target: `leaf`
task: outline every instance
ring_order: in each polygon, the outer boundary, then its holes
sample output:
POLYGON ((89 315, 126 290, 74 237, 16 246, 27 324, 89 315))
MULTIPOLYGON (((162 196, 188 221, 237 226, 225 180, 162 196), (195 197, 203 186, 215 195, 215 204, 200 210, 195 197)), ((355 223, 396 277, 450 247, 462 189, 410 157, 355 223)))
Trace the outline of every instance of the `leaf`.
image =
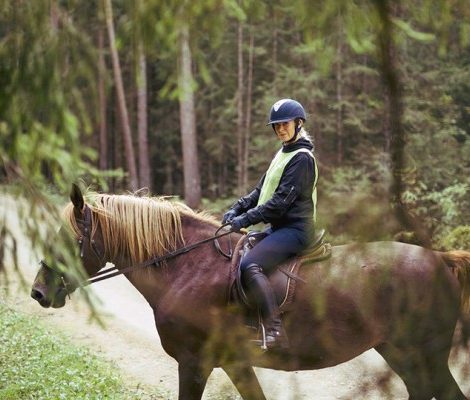
POLYGON ((435 40, 435 36, 434 34, 416 31, 411 25, 404 21, 396 18, 394 18, 393 23, 403 31, 408 36, 419 41, 428 42, 435 40))
POLYGON ((359 54, 363 54, 370 53, 374 50, 375 46, 371 38, 363 38, 360 40, 352 36, 347 35, 347 39, 349 44, 355 53, 359 54))
POLYGON ((467 47, 470 43, 470 23, 466 22, 462 22, 460 26, 460 40, 461 44, 463 47, 467 47))

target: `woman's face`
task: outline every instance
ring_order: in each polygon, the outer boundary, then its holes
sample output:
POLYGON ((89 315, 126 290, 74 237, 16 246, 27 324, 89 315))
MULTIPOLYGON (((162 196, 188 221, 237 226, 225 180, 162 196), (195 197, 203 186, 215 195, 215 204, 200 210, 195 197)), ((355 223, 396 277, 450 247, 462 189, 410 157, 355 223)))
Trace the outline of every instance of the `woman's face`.
POLYGON ((274 123, 274 128, 278 138, 284 143, 287 142, 292 139, 295 133, 295 129, 296 127, 294 119, 286 122, 274 123))

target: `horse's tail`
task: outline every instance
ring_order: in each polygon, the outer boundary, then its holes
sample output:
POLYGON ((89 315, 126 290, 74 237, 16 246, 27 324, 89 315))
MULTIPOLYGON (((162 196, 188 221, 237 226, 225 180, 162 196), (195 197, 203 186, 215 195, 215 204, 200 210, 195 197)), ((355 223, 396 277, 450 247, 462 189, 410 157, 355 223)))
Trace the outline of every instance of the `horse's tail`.
POLYGON ((460 284, 461 288, 461 307, 464 313, 470 313, 470 252, 462 250, 457 250, 453 251, 442 253, 447 264, 451 269, 453 273, 457 278, 460 284))

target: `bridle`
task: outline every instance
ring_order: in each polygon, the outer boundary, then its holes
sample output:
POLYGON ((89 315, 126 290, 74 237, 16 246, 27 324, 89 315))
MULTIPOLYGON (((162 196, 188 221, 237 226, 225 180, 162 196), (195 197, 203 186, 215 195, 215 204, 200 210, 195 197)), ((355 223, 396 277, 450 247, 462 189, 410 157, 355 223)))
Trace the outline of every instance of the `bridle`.
MULTIPOLYGON (((103 261, 104 255, 101 255, 99 250, 96 245, 96 243, 92 236, 92 212, 90 208, 86 204, 83 209, 83 219, 79 220, 83 223, 83 229, 77 241, 79 246, 80 259, 84 258, 85 243, 88 242, 89 246, 92 250, 93 255, 102 263, 103 261)), ((39 260, 39 265, 44 268, 53 272, 58 275, 65 290, 70 300, 70 292, 69 287, 73 286, 67 281, 65 273, 57 268, 52 267, 43 260, 39 260)), ((76 288, 85 286, 81 283, 72 290, 75 290, 76 288)))
POLYGON ((80 258, 83 258, 84 254, 84 247, 85 239, 87 239, 89 246, 92 250, 95 256, 98 260, 103 261, 104 255, 100 253, 92 236, 92 212, 89 206, 85 205, 83 210, 84 216, 83 222, 84 228, 82 233, 81 231, 81 235, 78 240, 80 248, 80 258))
MULTIPOLYGON (((128 273, 146 267, 153 266, 157 267, 166 261, 175 258, 180 255, 184 254, 206 243, 213 242, 216 249, 221 255, 230 260, 233 254, 232 241, 229 239, 229 250, 226 254, 221 248, 218 239, 231 234, 234 231, 230 230, 220 233, 222 229, 231 224, 227 223, 218 228, 213 236, 175 250, 164 255, 150 259, 141 263, 136 264, 120 269, 114 266, 99 271, 89 278, 75 286, 74 289, 87 286, 91 284, 112 278, 116 276, 128 273)), ((84 249, 85 241, 87 241, 95 257, 102 263, 105 255, 101 255, 92 236, 92 211, 86 204, 84 207, 83 231, 78 239, 78 243, 80 248, 80 257, 84 258, 84 249)), ((61 271, 48 265, 44 260, 40 260, 39 264, 43 267, 54 272, 59 275, 63 286, 69 298, 70 294, 69 287, 72 286, 66 279, 66 275, 61 271)))

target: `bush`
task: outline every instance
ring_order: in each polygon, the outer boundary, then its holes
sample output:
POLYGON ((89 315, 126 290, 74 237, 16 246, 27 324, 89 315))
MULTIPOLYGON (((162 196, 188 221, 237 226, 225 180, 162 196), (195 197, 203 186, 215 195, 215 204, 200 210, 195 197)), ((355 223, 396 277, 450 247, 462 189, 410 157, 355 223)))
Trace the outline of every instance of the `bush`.
POLYGON ((446 250, 454 250, 458 249, 463 250, 468 250, 470 247, 470 226, 459 226, 450 232, 441 242, 441 247, 446 250))

